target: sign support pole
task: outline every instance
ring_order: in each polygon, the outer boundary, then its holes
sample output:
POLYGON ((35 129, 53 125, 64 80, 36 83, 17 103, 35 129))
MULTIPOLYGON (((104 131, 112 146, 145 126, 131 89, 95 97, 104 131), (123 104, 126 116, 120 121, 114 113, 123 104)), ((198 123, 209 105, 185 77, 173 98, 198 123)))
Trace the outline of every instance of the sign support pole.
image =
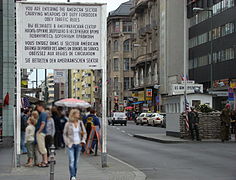
MULTIPOLYGON (((107 40, 105 35, 103 38, 102 36, 102 45, 103 51, 101 51, 102 65, 103 66, 102 71, 102 152, 101 159, 102 167, 107 167, 107 65, 106 46, 106 42, 107 40)), ((102 19, 101 24, 101 31, 105 33, 103 34, 107 34, 106 31, 106 24, 107 24, 105 19, 102 19)), ((106 6, 102 6, 102 17, 105 17, 106 13, 106 6)))
POLYGON ((21 119, 21 70, 20 65, 18 60, 17 65, 17 75, 16 80, 17 78, 16 91, 16 126, 14 134, 16 143, 15 150, 16 157, 15 160, 15 166, 18 167, 20 166, 20 157, 21 151, 20 147, 21 137, 21 119))

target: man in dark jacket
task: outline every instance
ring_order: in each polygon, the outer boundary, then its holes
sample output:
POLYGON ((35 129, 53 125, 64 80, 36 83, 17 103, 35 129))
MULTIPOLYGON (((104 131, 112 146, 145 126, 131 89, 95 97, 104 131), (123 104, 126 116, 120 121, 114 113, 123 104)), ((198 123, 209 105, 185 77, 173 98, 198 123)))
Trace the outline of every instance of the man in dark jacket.
POLYGON ((196 136, 197 141, 200 141, 199 133, 199 129, 198 127, 199 123, 199 119, 198 112, 193 108, 191 108, 191 110, 188 114, 189 123, 189 127, 191 134, 192 140, 196 139, 195 138, 194 133, 195 130, 196 136))
POLYGON ((231 116, 230 108, 230 104, 227 104, 224 109, 223 109, 220 117, 221 119, 221 138, 222 142, 227 141, 229 140, 230 122, 230 114, 231 116))
MULTIPOLYGON (((92 109, 90 109, 90 113, 87 117, 83 119, 83 122, 85 126, 87 134, 88 134, 87 138, 87 142, 88 141, 90 137, 90 133, 92 129, 92 126, 95 126, 97 130, 99 130, 101 125, 100 124, 99 118, 96 115, 96 111, 92 109)), ((97 145, 98 140, 96 134, 95 134, 92 144, 92 148, 93 150, 96 144, 97 145)), ((91 151, 91 153, 93 153, 92 149, 91 151)))
POLYGON ((25 144, 25 130, 27 126, 27 122, 30 115, 30 111, 27 109, 23 110, 25 109, 20 110, 22 111, 21 118, 21 150, 24 155, 25 153, 26 155, 27 151, 25 144))

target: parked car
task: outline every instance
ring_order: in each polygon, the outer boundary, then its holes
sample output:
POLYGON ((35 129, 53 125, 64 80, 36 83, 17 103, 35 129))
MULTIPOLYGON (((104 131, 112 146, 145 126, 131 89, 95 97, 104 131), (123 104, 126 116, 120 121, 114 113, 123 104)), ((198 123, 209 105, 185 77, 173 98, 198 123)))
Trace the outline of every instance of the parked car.
POLYGON ((164 128, 166 128, 166 114, 165 113, 161 113, 159 114, 163 116, 163 121, 161 126, 164 128))
POLYGON ((124 125, 127 126, 127 118, 126 113, 122 112, 114 112, 111 118, 108 119, 108 125, 110 125, 114 126, 116 124, 124 125))
POLYGON ((151 117, 151 118, 148 119, 148 125, 156 126, 160 125, 158 126, 162 126, 164 118, 161 114, 157 113, 153 113, 151 117))
POLYGON ((151 118, 152 114, 153 113, 141 113, 136 119, 136 125, 142 124, 140 125, 148 124, 148 119, 151 118))

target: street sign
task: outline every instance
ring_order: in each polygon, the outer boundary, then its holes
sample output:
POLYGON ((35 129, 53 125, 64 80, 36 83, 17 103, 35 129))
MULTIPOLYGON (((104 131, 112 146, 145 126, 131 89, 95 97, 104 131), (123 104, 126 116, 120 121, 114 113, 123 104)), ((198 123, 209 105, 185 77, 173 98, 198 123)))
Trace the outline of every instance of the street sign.
POLYGON ((16 4, 17 18, 17 47, 18 51, 17 56, 17 60, 20 62, 21 68, 52 69, 102 69, 102 55, 101 51, 105 48, 102 38, 106 36, 105 31, 102 31, 102 23, 104 18, 102 14, 102 6, 98 4, 91 5, 85 4, 77 4, 75 3, 67 4, 45 3, 26 3, 22 2, 16 4))
POLYGON ((21 124, 20 115, 21 81, 21 68, 28 69, 96 69, 102 69, 102 148, 101 157, 102 167, 107 167, 107 82, 107 74, 106 45, 107 40, 106 37, 107 30, 106 13, 106 4, 92 3, 51 3, 20 1, 16 3, 16 17, 17 51, 17 72, 16 76, 17 81, 16 88, 17 101, 16 122, 16 129, 14 132, 15 141, 16 146, 14 151, 17 155, 17 164, 19 164, 20 150, 20 130, 21 124))
MULTIPOLYGON (((184 94, 185 89, 185 85, 183 84, 172 84, 171 95, 177 95, 184 94)), ((195 89, 199 89, 199 92, 202 93, 203 93, 203 85, 201 84, 188 84, 187 83, 186 88, 187 93, 195 93, 195 89)))
POLYGON ((152 97, 152 89, 146 89, 146 97, 152 97))

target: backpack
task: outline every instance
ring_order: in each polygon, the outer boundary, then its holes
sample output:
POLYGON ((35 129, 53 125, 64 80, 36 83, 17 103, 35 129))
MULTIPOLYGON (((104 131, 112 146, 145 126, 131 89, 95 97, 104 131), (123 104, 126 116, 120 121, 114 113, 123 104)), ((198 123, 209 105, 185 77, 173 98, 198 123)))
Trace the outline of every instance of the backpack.
POLYGON ((93 117, 91 116, 87 117, 86 120, 85 127, 88 134, 89 135, 91 131, 93 125, 94 125, 93 121, 93 117))

